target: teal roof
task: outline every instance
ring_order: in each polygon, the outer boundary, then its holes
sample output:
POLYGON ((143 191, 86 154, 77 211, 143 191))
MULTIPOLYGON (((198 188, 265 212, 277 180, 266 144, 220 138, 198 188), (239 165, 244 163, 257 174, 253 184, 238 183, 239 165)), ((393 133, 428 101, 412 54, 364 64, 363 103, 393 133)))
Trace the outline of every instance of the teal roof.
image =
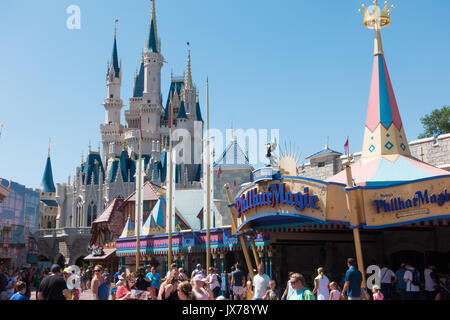
POLYGON ((45 168, 44 173, 41 184, 42 192, 56 192, 55 184, 54 183, 53 179, 51 161, 49 156, 47 159, 45 168))
POLYGON ((199 121, 203 122, 202 116, 201 115, 201 111, 200 106, 198 101, 196 104, 196 116, 197 116, 196 120, 199 121))
POLYGON ((342 154, 342 153, 332 150, 327 147, 326 148, 306 158, 307 159, 317 158, 325 156, 334 155, 341 156, 342 154))
POLYGON ((150 31, 148 40, 147 45, 147 49, 151 52, 153 52, 158 53, 157 40, 156 36, 154 20, 152 19, 150 23, 151 23, 150 27, 150 31))
POLYGON ((109 182, 114 182, 116 178, 119 167, 119 162, 117 156, 112 163, 110 171, 109 172, 109 176, 108 178, 109 182))
POLYGON ((112 64, 114 68, 115 73, 115 77, 118 78, 120 75, 120 69, 119 65, 117 49, 117 45, 116 38, 114 38, 113 52, 112 55, 112 64))
POLYGON ((83 183, 85 183, 89 186, 94 180, 94 184, 98 184, 99 182, 99 175, 98 177, 99 170, 101 170, 103 177, 103 181, 104 183, 105 172, 100 155, 99 153, 91 152, 90 152, 82 169, 82 171, 84 174, 83 179, 83 183))
POLYGON ((139 73, 137 77, 136 77, 133 94, 133 97, 143 97, 144 85, 144 64, 145 63, 141 62, 139 73))
POLYGON ((170 87, 166 104, 164 116, 164 120, 168 121, 169 106, 170 100, 171 95, 175 93, 179 98, 181 91, 182 87, 184 86, 184 82, 182 81, 172 81, 170 87))
POLYGON ((184 101, 181 101, 179 112, 177 118, 178 119, 188 119, 187 115, 186 114, 185 108, 184 101))

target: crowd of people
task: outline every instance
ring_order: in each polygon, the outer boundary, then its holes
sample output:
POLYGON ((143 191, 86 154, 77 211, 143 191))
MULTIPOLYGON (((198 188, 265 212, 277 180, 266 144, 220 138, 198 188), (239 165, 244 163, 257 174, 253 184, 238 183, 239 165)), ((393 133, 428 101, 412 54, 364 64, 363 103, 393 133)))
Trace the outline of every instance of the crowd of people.
POLYGON ((254 272, 253 278, 242 270, 240 263, 236 263, 229 272, 222 277, 213 266, 206 271, 199 263, 189 276, 176 264, 172 264, 164 277, 157 273, 155 266, 142 267, 136 272, 125 272, 117 271, 112 277, 109 271, 100 265, 78 270, 68 268, 62 269, 57 263, 49 269, 41 270, 27 266, 16 272, 12 269, 0 268, 0 300, 30 300, 32 289, 36 290, 36 300, 79 300, 83 291, 90 290, 93 300, 360 300, 364 299, 383 300, 417 300, 422 299, 439 300, 448 298, 448 291, 445 285, 441 285, 435 266, 431 265, 425 269, 422 278, 419 271, 410 264, 402 263, 399 269, 395 272, 383 265, 379 271, 378 284, 372 286, 371 292, 361 289, 363 278, 361 272, 357 269, 355 259, 349 258, 347 262, 347 270, 341 285, 327 277, 324 267, 318 268, 311 287, 308 286, 304 276, 297 272, 289 272, 287 285, 281 291, 275 281, 265 274, 265 266, 261 263, 254 272))

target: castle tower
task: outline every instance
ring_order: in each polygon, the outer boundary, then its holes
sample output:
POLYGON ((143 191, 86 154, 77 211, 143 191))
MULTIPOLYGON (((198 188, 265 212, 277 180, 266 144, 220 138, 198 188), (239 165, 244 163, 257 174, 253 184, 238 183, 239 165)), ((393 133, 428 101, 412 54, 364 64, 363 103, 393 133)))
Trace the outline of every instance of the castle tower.
POLYGON ((123 102, 120 96, 122 75, 121 62, 119 66, 116 31, 115 29, 112 57, 111 63, 108 61, 106 77, 107 95, 104 101, 103 105, 105 109, 105 123, 100 125, 100 128, 102 139, 103 150, 102 155, 103 162, 106 163, 108 158, 112 157, 116 154, 120 152, 121 141, 120 136, 123 131, 123 128, 120 123, 121 110, 123 106, 123 102))
POLYGON ((39 228, 42 229, 51 229, 56 228, 56 218, 58 214, 58 204, 56 201, 56 189, 53 178, 51 162, 50 153, 50 143, 49 141, 48 155, 41 184, 40 203, 39 228))

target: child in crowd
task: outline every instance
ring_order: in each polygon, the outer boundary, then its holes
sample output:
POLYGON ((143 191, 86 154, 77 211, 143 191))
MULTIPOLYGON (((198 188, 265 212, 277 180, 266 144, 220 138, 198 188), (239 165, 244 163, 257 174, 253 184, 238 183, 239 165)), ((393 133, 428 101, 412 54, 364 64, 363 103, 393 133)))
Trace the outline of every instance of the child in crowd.
POLYGON ((340 293, 338 285, 336 282, 332 282, 329 284, 330 290, 330 295, 329 300, 340 300, 340 293))
POLYGON ((373 300, 384 300, 384 296, 381 291, 381 288, 379 286, 375 285, 374 285, 372 289, 373 296, 373 300))
POLYGON ((15 286, 15 287, 17 291, 10 299, 11 300, 28 300, 27 296, 25 295, 26 291, 26 283, 21 281, 18 281, 15 286))
POLYGON ((264 294, 263 300, 280 300, 280 296, 279 291, 280 290, 276 289, 276 284, 275 280, 271 280, 269 283, 270 285, 270 289, 266 291, 265 296, 264 294))

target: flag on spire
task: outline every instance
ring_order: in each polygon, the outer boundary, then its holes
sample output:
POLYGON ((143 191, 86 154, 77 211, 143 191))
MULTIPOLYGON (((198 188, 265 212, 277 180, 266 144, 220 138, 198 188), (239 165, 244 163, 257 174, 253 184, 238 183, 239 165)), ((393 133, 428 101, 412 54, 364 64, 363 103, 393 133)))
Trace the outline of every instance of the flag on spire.
POLYGON ((347 136, 347 139, 344 145, 345 153, 347 156, 349 153, 349 139, 347 136))
POLYGON ((217 172, 217 176, 219 180, 222 172, 221 168, 220 167, 217 172))

